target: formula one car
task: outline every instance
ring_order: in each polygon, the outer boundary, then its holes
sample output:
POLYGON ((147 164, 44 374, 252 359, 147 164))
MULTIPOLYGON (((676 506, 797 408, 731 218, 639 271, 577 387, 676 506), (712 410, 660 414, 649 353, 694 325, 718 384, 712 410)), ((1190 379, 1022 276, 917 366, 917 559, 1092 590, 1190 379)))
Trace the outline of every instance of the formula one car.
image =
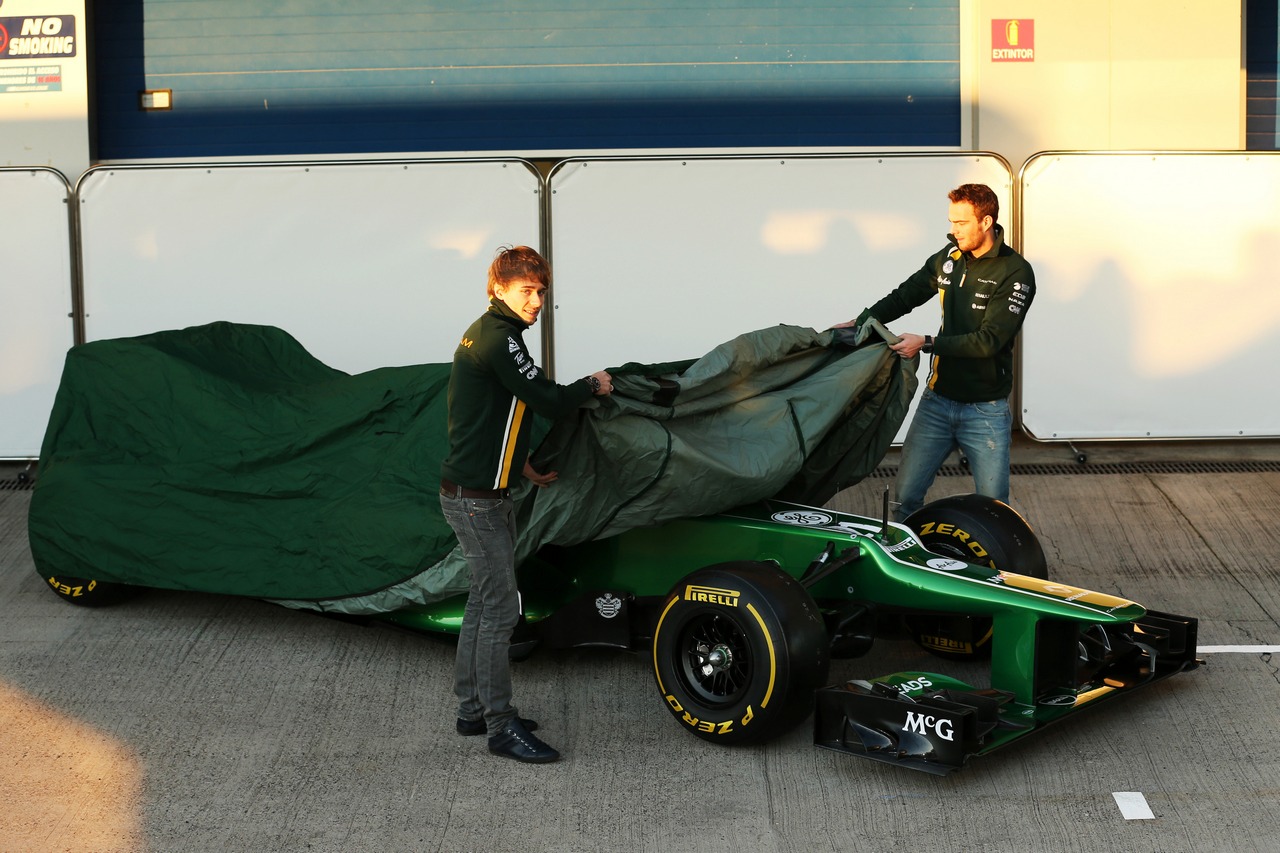
MULTIPOLYGON (((1025 520, 1004 503, 974 495, 959 495, 930 503, 899 525, 880 520, 779 501, 764 501, 711 517, 691 518, 570 547, 547 546, 521 568, 524 613, 511 653, 524 657, 536 646, 650 648, 659 699, 684 729, 704 740, 725 744, 758 742, 779 736, 813 714, 814 742, 821 747, 940 775, 1087 707, 1196 666, 1196 619, 1148 610, 1135 602, 1047 580, 1043 551, 1025 520), (866 655, 879 634, 901 634, 903 627, 918 645, 945 660, 990 662, 989 686, 977 687, 941 673, 911 671, 827 686, 830 660, 866 655)), ((456 635, 466 603, 464 596, 380 614, 375 618, 415 630, 456 635)), ((68 600, 91 604, 122 591, 118 585, 52 576, 47 581, 68 600)))
MULTIPOLYGON (((1043 551, 1026 522, 1007 505, 970 494, 931 503, 900 524, 889 523, 887 494, 879 519, 817 508, 879 464, 915 390, 915 366, 878 343, 844 346, 834 333, 779 326, 740 337, 694 362, 618 368, 610 401, 550 427, 532 461, 539 470, 558 470, 559 485, 515 494, 523 617, 511 650, 518 657, 538 646, 650 649, 659 699, 684 730, 714 743, 766 741, 812 717, 818 746, 940 774, 1087 707, 1196 666, 1196 619, 1146 610, 1132 601, 1048 581, 1043 551), (963 671, 965 679, 915 670, 827 685, 830 660, 866 655, 875 640, 903 634, 963 671)), ((441 519, 434 484, 442 457, 447 364, 386 368, 351 377, 317 362, 279 329, 216 324, 135 339, 89 343, 71 350, 46 437, 27 527, 36 568, 51 590, 73 604, 104 604, 138 586, 237 594, 325 612, 366 616, 424 632, 457 633, 462 621, 468 577, 454 537, 441 519)))
MULTIPOLYGON (((1046 580, 1044 553, 1026 522, 1007 505, 972 494, 935 501, 898 525, 878 519, 770 500, 708 518, 687 519, 541 555, 543 577, 558 577, 561 585, 527 604, 527 638, 555 646, 598 645, 650 648, 659 697, 682 727, 704 740, 728 744, 759 741, 781 734, 814 713, 814 742, 822 747, 940 775, 1082 709, 1196 666, 1196 619, 1146 610, 1135 602, 1046 580), (827 687, 829 659, 865 655, 878 634, 900 630, 901 623, 918 645, 946 660, 990 660, 990 685, 980 688, 935 672, 902 672, 827 687)), ((385 618, 416 628, 456 630, 461 610, 401 611, 385 618)))

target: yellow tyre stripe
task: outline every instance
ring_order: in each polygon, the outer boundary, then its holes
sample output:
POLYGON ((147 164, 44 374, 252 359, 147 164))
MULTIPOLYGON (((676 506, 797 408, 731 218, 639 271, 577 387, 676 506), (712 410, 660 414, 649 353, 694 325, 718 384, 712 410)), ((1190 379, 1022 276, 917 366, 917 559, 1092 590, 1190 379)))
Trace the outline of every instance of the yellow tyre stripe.
POLYGON ((767 706, 770 700, 774 686, 776 675, 776 656, 772 638, 761 616, 752 604, 748 604, 747 609, 752 614, 759 624, 769 652, 769 684, 765 695, 760 704, 762 708, 767 706))
POLYGON ((658 639, 661 633, 662 625, 665 618, 672 607, 680 600, 678 595, 673 596, 664 609, 655 628, 654 637, 652 644, 653 652, 653 662, 655 674, 658 682, 660 692, 665 696, 667 692, 665 686, 662 682, 660 670, 658 666, 658 649, 659 643, 658 639))

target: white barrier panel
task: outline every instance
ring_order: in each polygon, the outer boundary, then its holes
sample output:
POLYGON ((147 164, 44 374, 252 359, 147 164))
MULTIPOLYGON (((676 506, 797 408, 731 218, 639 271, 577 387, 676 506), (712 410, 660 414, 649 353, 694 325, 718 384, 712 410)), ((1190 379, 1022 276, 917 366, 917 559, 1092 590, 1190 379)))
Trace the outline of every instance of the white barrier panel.
POLYGON ((1280 289, 1275 286, 1280 249, 1280 154, 1252 153, 1204 153, 1040 154, 1029 160, 1022 174, 1022 244, 1036 271, 1038 291, 1023 340, 1021 382, 1024 429, 1039 439, 1200 438, 1280 436, 1280 405, 1274 392, 1275 367, 1280 361, 1280 289))
MULTIPOLYGON (((662 362, 695 357, 740 333, 781 323, 822 329, 853 318, 921 267, 928 256, 945 246, 949 228, 947 191, 965 182, 987 183, 1000 197, 1002 215, 1011 216, 1011 173, 1001 157, 983 154, 604 160, 570 160, 550 175, 554 256, 555 360, 557 376, 570 378, 623 362, 662 362)), ((933 334, 941 321, 936 299, 890 325, 894 331, 933 334)))
POLYGON ((36 459, 57 389, 66 352, 75 340, 72 313, 72 256, 68 210, 69 186, 59 171, 44 169, 0 169, 0 193, 5 213, 0 233, 0 257, 4 258, 4 270, 0 277, 0 303, 3 307, 5 327, 0 339, 0 459, 36 459))
MULTIPOLYGON (((529 164, 517 160, 98 168, 87 173, 78 187, 86 340, 124 337, 222 320, 278 326, 291 334, 322 362, 352 374, 384 366, 448 361, 465 327, 486 309, 486 269, 500 244, 540 245, 541 179, 529 164)), ((530 349, 539 353, 537 335, 530 334, 530 349)))

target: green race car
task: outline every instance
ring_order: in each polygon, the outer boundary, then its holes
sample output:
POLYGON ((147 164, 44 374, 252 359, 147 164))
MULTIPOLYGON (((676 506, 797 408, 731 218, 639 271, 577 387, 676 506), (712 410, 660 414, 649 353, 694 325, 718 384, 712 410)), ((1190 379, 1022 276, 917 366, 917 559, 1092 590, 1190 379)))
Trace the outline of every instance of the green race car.
MULTIPOLYGON (((658 698, 687 732, 717 744, 760 742, 788 731, 812 715, 816 745, 931 772, 947 771, 1091 705, 1196 666, 1196 619, 1146 610, 1132 601, 1048 580, 1043 552, 1027 523, 1006 504, 970 495, 930 503, 901 525, 888 522, 887 496, 879 518, 836 513, 820 505, 879 465, 915 391, 914 366, 876 343, 847 346, 831 333, 778 326, 736 339, 697 361, 617 368, 614 399, 548 429, 533 460, 539 470, 559 470, 558 485, 516 494, 523 617, 512 650, 598 646, 650 650, 658 698), (912 671, 829 685, 829 661, 869 654, 876 639, 904 634, 964 676, 912 671)), ((436 497, 448 365, 389 368, 351 377, 318 363, 278 329, 216 325, 80 346, 71 351, 46 436, 29 517, 29 537, 37 570, 52 591, 74 604, 105 604, 137 587, 237 594, 330 613, 367 616, 419 631, 455 634, 461 625, 468 576, 436 497)))
MULTIPOLYGON (((814 740, 818 746, 941 774, 1088 706, 1196 666, 1196 619, 1146 610, 1135 602, 1046 580, 1044 553, 1023 518, 1003 503, 971 494, 935 501, 912 516, 906 525, 778 501, 764 501, 712 517, 686 519, 573 547, 546 549, 534 570, 527 570, 525 642, 564 646, 599 645, 650 649, 658 696, 681 726, 704 740, 728 744, 760 741, 783 733, 814 714, 814 740), (878 634, 900 635, 903 626, 914 641, 943 660, 990 660, 989 685, 980 689, 938 672, 900 672, 834 686, 826 684, 830 658, 866 655, 878 634)), ((462 604, 410 610, 384 615, 397 624, 425 630, 457 631, 462 604)))
MULTIPOLYGON (((1090 706, 1196 666, 1196 619, 1147 610, 1133 601, 1046 580, 1044 555, 1030 527, 1004 503, 969 494, 932 502, 902 524, 769 499, 714 516, 684 519, 570 547, 545 547, 520 570, 525 613, 512 652, 524 656, 537 647, 601 646, 650 650, 658 697, 682 728, 705 740, 726 744, 757 742, 778 736, 813 715, 814 742, 822 747, 939 774, 1090 706), (913 641, 945 661, 990 661, 989 685, 979 688, 942 673, 911 671, 829 686, 827 678, 831 658, 865 656, 879 635, 900 636, 904 628, 913 641)), ((376 618, 419 631, 456 635, 461 624, 465 595, 379 614, 376 618)), ((122 588, 85 579, 48 577, 54 591, 81 604, 108 600, 122 588)))

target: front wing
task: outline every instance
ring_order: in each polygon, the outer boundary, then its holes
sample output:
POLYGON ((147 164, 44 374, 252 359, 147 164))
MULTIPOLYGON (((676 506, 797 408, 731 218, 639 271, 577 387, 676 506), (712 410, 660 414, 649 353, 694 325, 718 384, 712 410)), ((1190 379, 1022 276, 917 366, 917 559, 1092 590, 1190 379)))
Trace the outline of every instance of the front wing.
POLYGON ((815 693, 814 743, 821 747, 939 775, 961 768, 971 756, 986 754, 1096 704, 1203 664, 1196 657, 1197 619, 1149 610, 1142 618, 1122 626, 1084 626, 1046 622, 1040 627, 1034 660, 1035 704, 1017 702, 1013 693, 996 689, 976 689, 955 679, 934 673, 908 672, 822 688, 815 693))

